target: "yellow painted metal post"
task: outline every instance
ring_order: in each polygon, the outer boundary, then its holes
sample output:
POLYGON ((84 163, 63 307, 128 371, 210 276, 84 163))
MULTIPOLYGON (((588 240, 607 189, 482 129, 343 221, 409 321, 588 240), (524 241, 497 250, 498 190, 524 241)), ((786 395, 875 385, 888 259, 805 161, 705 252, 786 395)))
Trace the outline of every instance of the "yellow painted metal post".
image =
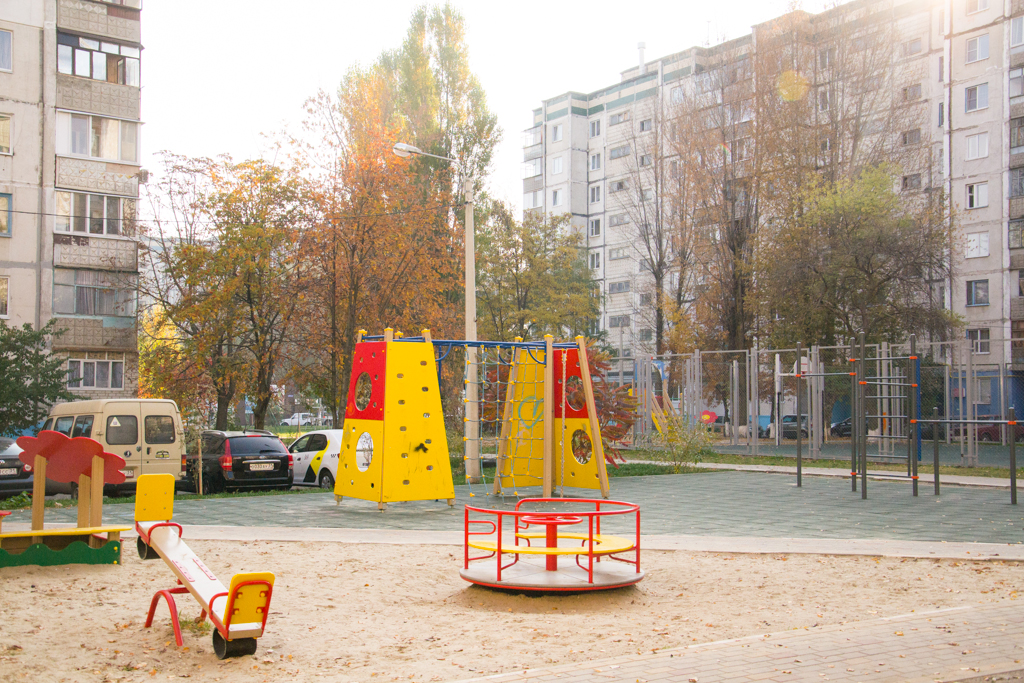
POLYGON ((579 335, 576 339, 579 351, 580 367, 584 390, 592 440, 593 456, 596 462, 600 489, 604 498, 608 498, 610 493, 604 450, 591 375, 589 371, 589 363, 585 338, 579 335))
POLYGON ((34 476, 33 487, 32 523, 31 530, 42 530, 44 526, 45 494, 46 470, 47 462, 45 458, 37 454, 34 458, 33 471, 34 476))
POLYGON ((544 336, 545 344, 545 355, 543 401, 543 417, 544 421, 543 442, 543 497, 551 497, 554 474, 553 431, 554 427, 553 408, 554 361, 553 348, 553 336, 549 334, 544 336))

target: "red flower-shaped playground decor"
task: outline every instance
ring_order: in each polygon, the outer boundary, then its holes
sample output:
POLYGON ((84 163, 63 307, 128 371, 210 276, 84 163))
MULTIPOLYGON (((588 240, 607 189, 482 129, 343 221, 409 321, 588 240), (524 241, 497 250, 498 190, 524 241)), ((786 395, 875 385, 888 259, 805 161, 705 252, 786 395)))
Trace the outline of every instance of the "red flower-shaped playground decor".
POLYGON ((23 450, 19 457, 24 464, 33 466, 35 456, 40 455, 47 460, 46 477, 55 481, 65 483, 78 481, 81 475, 92 476, 92 460, 94 456, 102 457, 104 462, 104 484, 122 484, 126 479, 122 471, 126 462, 121 456, 104 451, 100 443, 92 439, 84 437, 69 438, 62 433, 50 430, 44 430, 36 437, 22 436, 17 439, 17 443, 23 450))

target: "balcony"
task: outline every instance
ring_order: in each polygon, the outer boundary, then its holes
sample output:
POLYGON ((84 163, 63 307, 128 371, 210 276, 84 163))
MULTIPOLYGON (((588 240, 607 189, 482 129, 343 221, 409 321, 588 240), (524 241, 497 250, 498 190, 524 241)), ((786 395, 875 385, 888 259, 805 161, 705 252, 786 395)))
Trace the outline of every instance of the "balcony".
POLYGON ((82 159, 58 156, 56 160, 56 186, 62 188, 138 197, 138 167, 99 160, 82 159))
POLYGON ((57 326, 65 330, 64 334, 54 338, 54 350, 97 351, 115 351, 138 352, 135 318, 78 318, 57 316, 57 326))
POLYGON ((1024 217, 1024 197, 1012 197, 1009 201, 1009 210, 1010 218, 1013 219, 1024 217))
POLYGON ((58 108, 106 115, 123 119, 140 120, 140 88, 132 86, 123 85, 62 74, 58 74, 56 82, 56 104, 58 108))
POLYGON ((1020 320, 1024 320, 1024 297, 1014 297, 1010 299, 1010 319, 1014 321, 1020 320))
POLYGON ((78 233, 59 233, 54 235, 53 260, 55 266, 131 272, 138 272, 137 245, 134 241, 127 239, 92 237, 78 233))
POLYGON ((543 175, 537 175, 529 178, 525 178, 523 182, 523 192, 530 192, 543 189, 544 185, 543 175))
POLYGON ((543 155, 543 143, 539 143, 524 148, 524 162, 537 158, 543 155))
POLYGON ((86 0, 57 0, 57 27, 98 37, 105 37, 138 45, 141 41, 139 10, 128 7, 103 4, 86 0))

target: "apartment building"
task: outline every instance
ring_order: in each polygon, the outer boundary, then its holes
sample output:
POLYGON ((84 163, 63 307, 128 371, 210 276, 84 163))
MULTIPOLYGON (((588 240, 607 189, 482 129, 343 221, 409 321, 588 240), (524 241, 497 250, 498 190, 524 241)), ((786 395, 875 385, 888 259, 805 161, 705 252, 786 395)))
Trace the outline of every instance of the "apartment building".
POLYGON ((0 0, 0 317, 9 325, 31 324, 38 329, 55 317, 64 333, 54 339, 54 352, 66 357, 70 391, 82 398, 136 397, 138 368, 136 317, 138 250, 133 235, 140 176, 140 128, 141 0, 0 0))
MULTIPOLYGON (((617 83, 590 93, 570 91, 542 102, 533 112, 533 125, 524 132, 524 212, 569 213, 573 227, 586 234, 590 265, 604 290, 601 327, 624 354, 653 352, 650 281, 627 206, 644 199, 630 195, 638 161, 628 147, 658 124, 659 112, 680 92, 701 92, 701 79, 714 69, 729 71, 729 88, 779 88, 778 82, 760 83, 744 65, 783 20, 799 28, 807 47, 819 56, 800 75, 800 97, 813 97, 816 116, 825 117, 831 105, 827 71, 835 49, 836 27, 848 21, 856 33, 858 22, 882 20, 892 28, 890 76, 871 85, 911 114, 897 134, 898 145, 914 152, 903 159, 902 192, 913 193, 944 187, 957 213, 960 231, 951 248, 957 274, 953 282, 935 281, 937 299, 963 317, 983 363, 1024 362, 1024 347, 1011 349, 1010 336, 1024 338, 1024 0, 855 0, 818 15, 796 11, 752 28, 750 34, 715 46, 691 48, 648 62, 641 47, 639 64, 622 72, 617 83)), ((741 105, 732 116, 733 121, 748 122, 751 116, 741 105)), ((737 137, 728 154, 743 154, 743 140, 737 137)), ((823 154, 830 143, 823 139, 823 154)))

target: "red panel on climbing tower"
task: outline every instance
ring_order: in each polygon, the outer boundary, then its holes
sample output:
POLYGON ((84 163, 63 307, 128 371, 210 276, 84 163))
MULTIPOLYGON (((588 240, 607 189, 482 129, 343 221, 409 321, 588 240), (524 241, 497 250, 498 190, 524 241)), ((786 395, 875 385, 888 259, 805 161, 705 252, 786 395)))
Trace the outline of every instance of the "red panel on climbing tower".
POLYGON ((357 342, 353 356, 353 362, 345 414, 347 418, 370 420, 384 420, 386 341, 357 342))
POLYGON ((555 363, 553 368, 554 380, 554 418, 559 419, 563 417, 562 411, 563 401, 563 358, 565 362, 564 366, 565 382, 570 388, 565 398, 565 418, 588 418, 579 359, 579 353, 577 349, 555 349, 553 353, 555 363))

